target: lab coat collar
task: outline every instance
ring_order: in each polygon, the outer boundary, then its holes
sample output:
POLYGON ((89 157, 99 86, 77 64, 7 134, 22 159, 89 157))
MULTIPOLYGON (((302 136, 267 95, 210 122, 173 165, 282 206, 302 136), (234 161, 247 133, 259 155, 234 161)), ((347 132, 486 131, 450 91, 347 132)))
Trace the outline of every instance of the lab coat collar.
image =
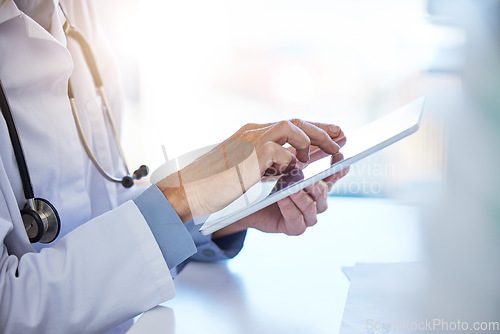
POLYGON ((16 17, 20 17, 24 20, 28 37, 31 38, 41 39, 51 41, 66 47, 66 38, 63 31, 59 6, 58 5, 54 11, 52 16, 51 33, 48 32, 30 17, 19 10, 19 9, 13 0, 4 0, 0 4, 0 24, 16 17))
POLYGON ((22 14, 21 12, 13 1, 14 0, 0 0, 0 24, 9 20, 22 14))

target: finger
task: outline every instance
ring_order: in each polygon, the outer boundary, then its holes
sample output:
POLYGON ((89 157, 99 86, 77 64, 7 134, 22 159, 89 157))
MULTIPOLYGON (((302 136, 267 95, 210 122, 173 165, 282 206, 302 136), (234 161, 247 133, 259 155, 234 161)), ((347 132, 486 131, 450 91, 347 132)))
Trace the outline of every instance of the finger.
POLYGON ((330 164, 333 165, 338 162, 344 160, 344 156, 343 154, 339 152, 340 153, 338 153, 334 155, 332 155, 330 164))
POLYGON ((331 138, 334 139, 338 137, 342 132, 341 128, 338 126, 333 124, 329 124, 316 122, 308 122, 319 128, 323 130, 328 133, 331 138))
POLYGON ((329 154, 334 154, 338 152, 340 148, 336 142, 332 138, 330 134, 335 132, 329 127, 326 128, 330 131, 330 133, 322 128, 317 126, 312 123, 298 119, 293 119, 291 122, 301 129, 310 139, 312 145, 316 145, 325 152, 329 154))
POLYGON ((331 190, 336 182, 337 182, 342 178, 349 172, 350 168, 349 166, 344 169, 322 180, 327 184, 328 188, 328 192, 331 191, 331 190))
MULTIPOLYGON (((308 166, 308 165, 312 158, 312 154, 311 150, 309 154, 309 158, 308 162, 303 162, 296 160, 294 166, 295 167, 301 169, 301 170, 308 166)), ((297 152, 297 151, 294 147, 290 146, 291 147, 287 147, 286 149, 296 156, 297 152)), ((310 146, 310 150, 314 147, 316 146, 310 146)), ((287 171, 288 173, 288 170, 287 171)))
POLYGON ((248 123, 243 126, 235 133, 229 138, 227 139, 235 139, 240 138, 243 134, 248 132, 251 131, 261 130, 269 127, 273 125, 275 123, 266 123, 262 124, 252 123, 248 123))
POLYGON ((270 128, 264 135, 265 141, 273 141, 281 145, 283 145, 288 142, 290 145, 296 149, 296 156, 299 161, 305 162, 309 160, 309 148, 311 144, 310 138, 298 127, 290 121, 280 121, 270 128))
MULTIPOLYGON (((346 167, 346 168, 322 180, 328 185, 328 191, 332 191, 331 190, 334 184, 348 173, 350 167, 346 167)), ((333 165, 340 161, 344 160, 344 158, 343 154, 339 152, 331 157, 331 165, 333 165)))
POLYGON ((306 193, 316 202, 316 205, 317 213, 321 213, 325 211, 328 207, 327 201, 328 191, 329 191, 327 183, 323 181, 319 181, 319 182, 305 188, 306 193))
MULTIPOLYGON (((296 162, 295 167, 302 169, 303 169, 312 163, 328 156, 331 156, 327 153, 326 153, 318 147, 311 144, 309 156, 309 161, 305 163, 298 161, 296 162)), ((296 152, 295 148, 291 147, 290 147, 285 148, 294 154, 296 153, 296 152)), ((341 154, 341 153, 337 153, 332 156, 332 161, 334 156, 341 154)), ((333 164, 334 162, 330 163, 333 164)), ((338 161, 342 159, 337 160, 338 161)))
POLYGON ((273 163, 269 168, 268 167, 264 173, 264 175, 269 176, 274 176, 288 173, 289 172, 294 169, 297 165, 297 161, 296 157, 292 154, 292 158, 287 167, 284 167, 284 165, 280 165, 276 163, 273 163))
POLYGON ((305 224, 308 226, 312 226, 316 224, 317 220, 317 210, 316 203, 310 195, 303 190, 300 191, 289 196, 291 200, 295 203, 296 207, 301 211, 304 218, 305 224))
POLYGON ((318 148, 318 149, 310 153, 310 163, 314 162, 323 158, 329 156, 329 154, 325 152, 318 148))
MULTIPOLYGON (((308 165, 312 158, 312 153, 311 150, 309 154, 309 158, 308 162, 295 161, 295 163, 294 167, 301 169, 301 170, 308 166, 308 165)), ((297 150, 293 147, 291 146, 286 148, 288 151, 292 152, 292 154, 296 155, 297 150)), ((316 146, 310 146, 310 150, 314 147, 316 146)))
MULTIPOLYGON (((322 153, 324 153, 320 148, 315 145, 311 145, 309 149, 310 153, 310 156, 321 152, 322 153)), ((296 151, 294 147, 288 146, 290 147, 287 147, 288 150, 295 154, 296 151)), ((327 153, 325 156, 328 155, 327 153)))
POLYGON ((273 123, 264 123, 260 124, 254 123, 248 123, 241 128, 245 130, 245 131, 249 131, 261 129, 269 127, 275 124, 273 123))
POLYGON ((302 213, 290 198, 291 197, 287 197, 277 202, 278 206, 280 210, 284 220, 283 230, 282 232, 288 235, 299 235, 303 233, 307 227, 302 213))
POLYGON ((260 172, 262 173, 271 167, 276 168, 278 174, 281 174, 290 169, 294 167, 296 158, 290 151, 278 144, 272 141, 265 143, 259 150, 258 148, 257 155, 259 163, 260 172))
POLYGON ((333 140, 340 146, 338 147, 342 147, 346 144, 346 140, 347 140, 345 135, 342 131, 341 135, 340 135, 336 138, 333 140))
POLYGON ((330 155, 319 148, 320 147, 315 146, 311 146, 310 151, 309 157, 309 161, 306 163, 298 162, 297 164, 297 168, 303 169, 312 163, 328 156, 330 155))
POLYGON ((343 147, 344 146, 346 142, 346 138, 344 133, 340 127, 336 125, 330 124, 319 123, 315 122, 310 123, 326 131, 330 136, 339 146, 339 147, 343 147))

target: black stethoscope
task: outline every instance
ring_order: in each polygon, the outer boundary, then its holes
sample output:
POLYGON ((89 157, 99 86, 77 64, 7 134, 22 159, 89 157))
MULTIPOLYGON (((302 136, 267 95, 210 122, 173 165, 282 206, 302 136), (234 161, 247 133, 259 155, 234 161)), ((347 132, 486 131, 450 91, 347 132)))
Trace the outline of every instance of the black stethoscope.
MULTIPOLYGON (((60 231, 61 223, 57 210, 50 202, 42 198, 35 198, 28 168, 18 133, 3 86, 0 79, 0 108, 5 119, 18 167, 23 186, 24 194, 28 204, 21 210, 21 214, 25 229, 31 243, 49 243, 56 239, 60 231)), ((139 180, 150 172, 146 165, 141 165, 131 176, 125 160, 116 125, 103 85, 94 56, 88 43, 83 36, 68 20, 63 10, 66 20, 63 27, 66 36, 74 39, 79 45, 84 55, 85 60, 93 78, 94 83, 101 97, 106 111, 106 115, 110 123, 116 144, 126 172, 125 176, 121 178, 112 176, 102 168, 89 146, 79 119, 70 79, 68 83, 68 94, 75 123, 80 139, 88 156, 100 173, 108 180, 120 183, 126 188, 133 186, 135 180, 139 180)))

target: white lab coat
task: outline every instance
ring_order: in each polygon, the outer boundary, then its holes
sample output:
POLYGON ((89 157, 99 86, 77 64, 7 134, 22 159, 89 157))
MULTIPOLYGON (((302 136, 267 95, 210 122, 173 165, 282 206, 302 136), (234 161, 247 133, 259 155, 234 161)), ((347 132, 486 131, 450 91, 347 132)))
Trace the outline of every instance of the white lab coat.
MULTIPOLYGON (((52 17, 50 33, 18 9, 12 0, 0 0, 0 75, 19 131, 36 196, 50 200, 58 210, 62 223, 61 233, 57 241, 40 251, 41 245, 31 245, 26 235, 19 211, 25 204, 20 177, 4 118, 0 117, 0 237, 3 242, 0 254, 0 332, 5 333, 27 333, 34 329, 35 333, 87 333, 102 332, 174 296, 173 282, 159 248, 146 222, 136 205, 131 201, 123 202, 134 196, 134 190, 126 190, 119 184, 109 182, 100 175, 85 153, 76 130, 67 95, 67 83, 70 75, 80 118, 91 147, 104 168, 116 175, 124 175, 112 135, 101 111, 101 105, 89 72, 77 44, 71 40, 67 41, 62 30, 63 19, 58 9, 52 17)), ((92 6, 86 0, 78 1, 62 1, 72 21, 83 33, 92 46, 112 105, 117 112, 121 109, 121 99, 115 66, 94 21, 92 6)))

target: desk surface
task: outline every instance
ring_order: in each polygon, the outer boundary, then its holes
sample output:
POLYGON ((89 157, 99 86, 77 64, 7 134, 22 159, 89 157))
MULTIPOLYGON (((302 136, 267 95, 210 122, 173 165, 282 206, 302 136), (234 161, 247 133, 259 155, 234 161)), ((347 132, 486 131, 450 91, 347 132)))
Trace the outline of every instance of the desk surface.
POLYGON ((130 333, 222 334, 279 333, 337 333, 340 326, 349 283, 340 269, 345 266, 351 266, 358 262, 409 262, 421 259, 421 245, 417 217, 417 210, 413 207, 401 205, 389 200, 330 197, 329 210, 319 216, 319 222, 302 236, 292 237, 249 231, 243 250, 235 259, 226 262, 209 264, 197 263, 189 264, 175 280, 177 296, 154 310, 145 313, 133 327, 130 333))

